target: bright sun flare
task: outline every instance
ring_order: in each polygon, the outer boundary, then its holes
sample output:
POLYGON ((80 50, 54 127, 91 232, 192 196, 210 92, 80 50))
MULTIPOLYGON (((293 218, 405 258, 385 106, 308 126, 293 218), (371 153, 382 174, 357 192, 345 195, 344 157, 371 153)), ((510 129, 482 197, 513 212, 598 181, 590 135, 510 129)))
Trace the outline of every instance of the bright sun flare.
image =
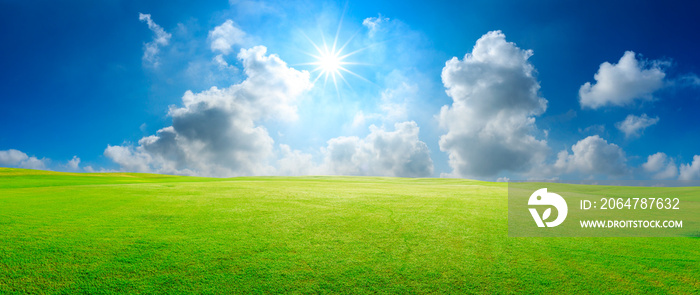
POLYGON ((337 54, 326 52, 318 58, 318 65, 321 69, 322 73, 338 73, 342 65, 342 61, 337 54))
POLYGON ((314 85, 322 76, 324 79, 324 87, 330 78, 338 92, 338 80, 342 80, 346 85, 350 86, 343 74, 346 73, 368 82, 368 80, 361 76, 351 71, 344 66, 349 65, 356 65, 359 63, 345 61, 345 59, 367 48, 367 47, 356 50, 349 53, 343 53, 343 51, 353 38, 354 36, 347 40, 342 46, 338 47, 338 35, 340 31, 340 24, 333 43, 330 48, 323 37, 322 42, 320 46, 311 40, 308 36, 304 35, 314 47, 317 53, 305 53, 312 57, 317 61, 308 63, 304 65, 313 65, 317 67, 311 71, 319 73, 313 81, 314 85))
POLYGON ((316 54, 308 54, 317 60, 307 64, 317 66, 312 72, 319 72, 318 76, 315 78, 314 83, 324 76, 324 85, 326 84, 330 76, 335 86, 336 90, 338 90, 338 79, 340 79, 344 82, 349 85, 347 81, 343 76, 343 72, 352 74, 353 75, 357 75, 343 66, 351 64, 353 63, 343 61, 349 56, 357 52, 357 51, 347 54, 341 53, 350 40, 341 47, 336 49, 337 41, 337 36, 331 48, 323 41, 322 47, 320 47, 311 41, 317 52, 316 54))

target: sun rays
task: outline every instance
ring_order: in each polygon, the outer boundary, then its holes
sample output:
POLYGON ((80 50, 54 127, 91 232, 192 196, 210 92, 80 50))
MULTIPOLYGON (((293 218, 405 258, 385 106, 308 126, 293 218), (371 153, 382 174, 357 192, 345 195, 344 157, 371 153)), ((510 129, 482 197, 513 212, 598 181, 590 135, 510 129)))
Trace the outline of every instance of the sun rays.
POLYGON ((302 32, 303 36, 311 43, 315 50, 313 53, 303 52, 316 60, 315 61, 301 64, 302 65, 311 65, 316 67, 310 73, 318 73, 312 82, 314 84, 323 78, 325 88, 330 78, 339 96, 339 82, 341 81, 351 88, 352 88, 343 74, 348 74, 367 82, 371 83, 370 81, 358 74, 350 70, 345 66, 358 65, 366 65, 366 63, 361 63, 349 61, 346 59, 370 47, 368 46, 346 53, 346 48, 351 42, 357 34, 357 32, 350 37, 340 47, 338 41, 341 28, 342 18, 339 24, 332 44, 328 44, 322 33, 321 38, 321 42, 319 45, 302 32))

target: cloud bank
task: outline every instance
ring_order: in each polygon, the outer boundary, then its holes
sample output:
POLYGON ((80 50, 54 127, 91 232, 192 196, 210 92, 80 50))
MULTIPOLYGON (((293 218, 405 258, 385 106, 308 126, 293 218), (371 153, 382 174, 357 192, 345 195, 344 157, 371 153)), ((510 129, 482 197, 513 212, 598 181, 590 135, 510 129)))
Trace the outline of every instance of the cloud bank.
POLYGON ((324 161, 320 170, 323 174, 346 175, 374 175, 404 177, 430 177, 433 173, 433 164, 428 147, 425 143, 419 140, 419 127, 414 121, 395 123, 393 131, 387 131, 374 125, 370 126, 370 134, 363 138, 343 136, 331 139, 327 142, 327 146, 323 149, 324 161))
POLYGON ((42 170, 78 171, 80 170, 80 163, 81 161, 79 157, 75 156, 69 161, 62 163, 57 163, 48 158, 39 158, 35 156, 30 156, 20 150, 12 149, 0 150, 0 167, 12 167, 29 169, 42 170))
POLYGON ((429 177, 433 175, 434 167, 427 144, 419 139, 419 127, 414 121, 407 121, 394 124, 394 131, 389 131, 384 128, 373 125, 369 127, 370 133, 362 139, 356 136, 340 136, 328 140, 326 146, 319 149, 322 159, 318 165, 313 159, 313 155, 296 150, 292 150, 288 145, 280 144, 281 157, 277 162, 275 174, 296 176, 301 175, 342 175, 365 176, 414 177, 429 177))
POLYGON ((47 159, 39 159, 34 156, 29 156, 25 153, 15 149, 9 149, 0 151, 0 166, 9 167, 16 167, 29 169, 46 170, 46 165, 47 159))

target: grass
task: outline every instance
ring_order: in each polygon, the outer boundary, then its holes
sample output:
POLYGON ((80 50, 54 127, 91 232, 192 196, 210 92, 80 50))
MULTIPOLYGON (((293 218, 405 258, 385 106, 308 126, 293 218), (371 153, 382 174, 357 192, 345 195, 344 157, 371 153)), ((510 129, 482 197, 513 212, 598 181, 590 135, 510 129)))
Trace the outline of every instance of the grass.
POLYGON ((700 238, 509 238, 507 234, 507 186, 503 183, 448 179, 415 179, 360 177, 252 177, 217 179, 122 173, 114 174, 76 174, 0 168, 0 293, 108 294, 113 293, 354 293, 650 293, 696 294, 700 288, 700 238))

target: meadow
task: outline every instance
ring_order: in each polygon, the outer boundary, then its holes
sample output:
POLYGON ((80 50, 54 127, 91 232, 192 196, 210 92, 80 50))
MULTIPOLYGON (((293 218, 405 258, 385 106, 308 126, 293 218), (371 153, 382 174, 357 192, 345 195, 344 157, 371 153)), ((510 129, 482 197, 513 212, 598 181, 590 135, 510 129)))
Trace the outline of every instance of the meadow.
POLYGON ((652 293, 697 294, 700 289, 700 239, 696 237, 660 238, 508 238, 507 184, 457 179, 422 179, 363 177, 246 177, 223 179, 124 173, 81 174, 0 168, 0 293, 81 294, 143 293, 282 294, 489 293, 534 293, 545 294, 576 293, 652 293))

